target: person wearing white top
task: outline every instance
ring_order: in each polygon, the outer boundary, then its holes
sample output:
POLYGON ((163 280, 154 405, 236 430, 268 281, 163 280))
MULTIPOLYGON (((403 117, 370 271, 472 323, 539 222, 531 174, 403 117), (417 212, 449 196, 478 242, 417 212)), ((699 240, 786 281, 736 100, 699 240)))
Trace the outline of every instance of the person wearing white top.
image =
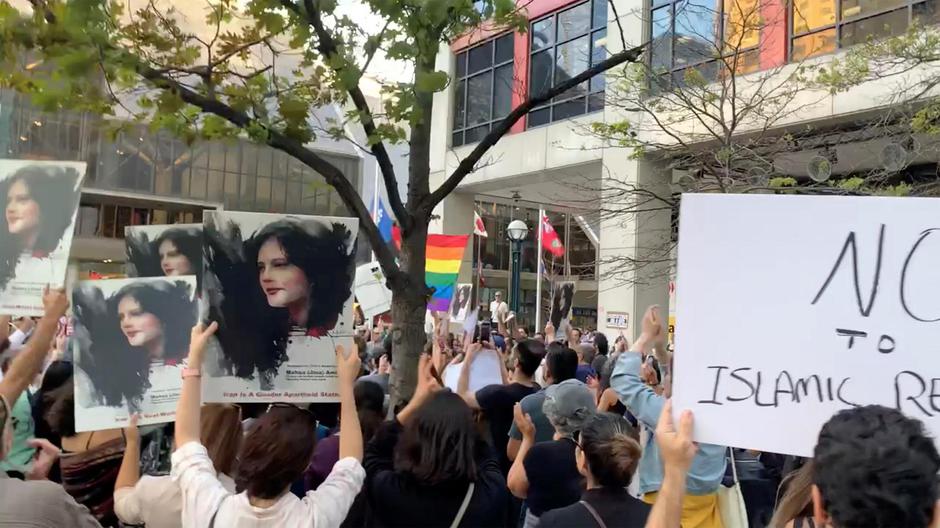
MULTIPOLYGON (((169 476, 139 476, 139 448, 140 436, 136 424, 137 417, 133 416, 129 427, 124 430, 127 446, 115 486, 114 499, 114 512, 124 524, 142 524, 150 528, 182 528, 182 493, 178 484, 169 476)), ((219 481, 228 492, 235 493, 236 484, 229 474, 233 474, 242 435, 240 406, 229 404, 210 403, 203 406, 200 419, 202 435, 201 441, 206 447, 219 481)))
POLYGON ((207 330, 201 323, 193 329, 187 369, 183 372, 183 385, 177 409, 175 434, 178 448, 172 455, 172 477, 180 486, 183 498, 182 519, 184 527, 215 528, 301 527, 330 528, 340 527, 364 482, 366 473, 362 466, 363 442, 355 404, 353 388, 360 366, 359 356, 355 346, 347 357, 341 345, 336 347, 337 369, 341 407, 339 460, 323 484, 300 500, 289 492, 290 484, 301 476, 312 454, 313 444, 310 440, 316 422, 310 414, 292 405, 273 405, 255 423, 244 440, 240 452, 238 478, 242 493, 234 495, 222 485, 205 448, 200 442, 200 373, 207 341, 218 327, 214 321, 207 330))

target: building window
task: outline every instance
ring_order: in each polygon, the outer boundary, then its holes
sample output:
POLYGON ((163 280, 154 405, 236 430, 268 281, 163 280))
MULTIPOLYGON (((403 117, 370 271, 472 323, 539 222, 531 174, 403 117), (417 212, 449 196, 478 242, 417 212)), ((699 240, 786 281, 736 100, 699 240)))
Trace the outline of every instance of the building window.
MULTIPOLYGON (((607 0, 591 0, 532 22, 529 33, 530 41, 529 97, 533 97, 568 79, 577 75, 606 58, 607 0)), ((549 103, 531 111, 528 116, 528 126, 533 127, 604 109, 605 76, 601 74, 557 96, 549 103)))
POLYGON ((650 19, 651 46, 649 55, 650 67, 660 87, 685 86, 690 76, 696 74, 707 82, 716 81, 722 72, 733 70, 738 74, 750 73, 758 70, 760 65, 761 4, 760 0, 653 0, 650 19))
POLYGON ((939 21, 935 0, 794 0, 791 5, 790 61, 799 61, 811 57, 832 52, 837 49, 863 43, 873 38, 883 38, 903 34, 914 20, 930 25, 939 21))
POLYGON ((510 113, 512 100, 513 76, 514 36, 512 32, 479 44, 457 54, 457 61, 455 89, 454 120, 452 146, 458 146, 480 141, 489 131, 494 122, 498 122, 510 113))

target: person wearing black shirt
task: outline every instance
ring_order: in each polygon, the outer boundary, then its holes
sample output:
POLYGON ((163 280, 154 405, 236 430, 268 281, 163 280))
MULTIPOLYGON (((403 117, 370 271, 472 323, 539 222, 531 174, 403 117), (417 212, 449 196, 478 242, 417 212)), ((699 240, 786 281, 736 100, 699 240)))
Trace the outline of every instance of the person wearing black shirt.
POLYGON ((565 507, 548 511, 540 517, 539 528, 644 528, 650 511, 650 506, 629 494, 626 489, 635 474, 641 453, 636 430, 621 416, 610 413, 598 413, 590 419, 575 436, 575 458, 579 473, 585 477, 587 490, 581 495, 580 501, 565 507))
POLYGON ((538 526, 540 516, 547 511, 577 503, 584 489, 584 480, 578 470, 575 452, 576 444, 572 437, 596 412, 593 392, 584 384, 572 378, 546 388, 543 411, 555 430, 554 440, 535 444, 535 426, 530 417, 524 414, 520 404, 515 408, 515 422, 523 435, 521 447, 508 475, 508 487, 514 496, 526 499, 528 510, 525 520, 525 528, 538 526))
POLYGON ((508 472, 511 463, 506 455, 509 431, 513 422, 513 406, 525 397, 538 391, 541 387, 532 379, 545 354, 545 345, 532 339, 524 339, 516 344, 513 357, 514 367, 511 376, 504 373, 504 378, 509 377, 509 383, 488 385, 475 392, 468 390, 470 366, 482 348, 478 342, 469 347, 463 368, 458 383, 458 392, 471 408, 482 411, 488 421, 492 444, 499 457, 504 474, 508 472))
POLYGON ((505 480, 494 452, 477 434, 471 410, 458 395, 442 390, 431 372, 432 366, 428 355, 422 355, 419 365, 418 382, 413 398, 394 420, 383 425, 366 449, 363 464, 366 471, 366 488, 372 519, 371 527, 434 527, 455 525, 466 527, 494 527, 502 525, 508 500, 505 480), (466 500, 468 505, 463 512, 461 506, 466 500))

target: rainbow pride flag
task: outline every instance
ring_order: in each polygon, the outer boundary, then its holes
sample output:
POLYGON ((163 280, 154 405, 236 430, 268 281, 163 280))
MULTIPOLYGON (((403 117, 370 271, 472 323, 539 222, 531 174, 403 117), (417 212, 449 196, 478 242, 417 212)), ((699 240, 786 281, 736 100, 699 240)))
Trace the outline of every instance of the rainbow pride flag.
MULTIPOLYGON (((434 288, 434 292, 427 305, 429 311, 448 311, 450 306, 467 242, 469 235, 453 235, 429 234, 426 243, 426 267, 425 278, 427 286, 434 288)), ((393 236, 396 246, 400 247, 401 242, 400 231, 396 225, 393 229, 393 236)))
POLYGON ((425 278, 427 286, 436 288, 428 304, 428 310, 445 312, 450 309, 450 305, 466 245, 469 235, 446 235, 432 234, 428 236, 426 248, 426 269, 425 278))

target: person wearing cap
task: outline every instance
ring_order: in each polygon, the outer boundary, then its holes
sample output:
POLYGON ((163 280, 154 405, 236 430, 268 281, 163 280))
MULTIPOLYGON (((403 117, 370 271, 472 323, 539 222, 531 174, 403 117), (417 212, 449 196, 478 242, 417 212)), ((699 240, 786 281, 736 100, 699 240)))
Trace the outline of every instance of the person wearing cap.
POLYGON ((543 513, 553 509, 565 507, 578 502, 585 487, 584 479, 578 469, 575 450, 577 445, 572 436, 595 415, 596 407, 593 392, 583 383, 572 378, 546 388, 543 411, 555 430, 552 441, 535 443, 535 426, 530 417, 523 412, 521 405, 515 407, 515 423, 523 435, 522 445, 508 475, 507 484, 514 496, 525 499, 528 509, 525 519, 525 528, 534 528, 543 513))

